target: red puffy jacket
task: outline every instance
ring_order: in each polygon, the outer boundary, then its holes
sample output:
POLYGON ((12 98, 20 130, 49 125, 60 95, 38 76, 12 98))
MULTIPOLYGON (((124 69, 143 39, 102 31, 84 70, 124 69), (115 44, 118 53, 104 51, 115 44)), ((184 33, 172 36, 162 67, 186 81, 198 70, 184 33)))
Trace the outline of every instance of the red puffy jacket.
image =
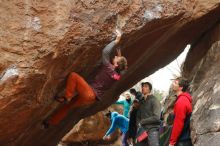
POLYGON ((186 92, 182 92, 177 98, 177 100, 174 106, 174 116, 175 116, 173 125, 172 132, 170 140, 170 144, 174 145, 176 144, 178 140, 180 135, 181 135, 184 125, 184 124, 186 117, 192 113, 192 98, 190 94, 186 92))

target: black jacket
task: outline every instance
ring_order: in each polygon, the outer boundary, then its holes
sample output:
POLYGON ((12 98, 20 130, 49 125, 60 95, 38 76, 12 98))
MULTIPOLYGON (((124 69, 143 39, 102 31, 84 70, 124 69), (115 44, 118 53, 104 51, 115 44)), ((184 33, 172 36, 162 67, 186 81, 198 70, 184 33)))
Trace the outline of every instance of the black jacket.
POLYGON ((136 110, 133 106, 130 112, 129 126, 128 133, 128 137, 131 138, 135 139, 136 138, 137 126, 136 122, 137 108, 136 110))

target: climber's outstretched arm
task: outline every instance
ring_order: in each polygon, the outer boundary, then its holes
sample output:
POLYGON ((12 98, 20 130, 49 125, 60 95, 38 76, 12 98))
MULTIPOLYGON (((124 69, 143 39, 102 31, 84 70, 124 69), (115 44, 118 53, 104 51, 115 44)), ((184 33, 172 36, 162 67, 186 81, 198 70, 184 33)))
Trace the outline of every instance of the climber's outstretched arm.
MULTIPOLYGON (((102 56, 102 60, 104 64, 110 63, 110 54, 112 51, 115 45, 119 43, 121 38, 121 32, 117 29, 116 28, 116 32, 115 32, 117 37, 116 38, 115 40, 110 43, 103 49, 102 56)), ((120 52, 120 49, 119 52, 117 49, 117 56, 120 52)))

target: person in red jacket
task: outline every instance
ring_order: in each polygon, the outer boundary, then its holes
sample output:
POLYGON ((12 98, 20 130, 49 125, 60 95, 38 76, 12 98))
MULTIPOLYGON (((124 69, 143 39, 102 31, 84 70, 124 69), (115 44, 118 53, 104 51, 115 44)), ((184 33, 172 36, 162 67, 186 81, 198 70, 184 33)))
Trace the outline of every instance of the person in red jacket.
POLYGON ((192 146, 192 144, 190 136, 190 119, 192 111, 192 98, 190 94, 187 91, 189 87, 189 83, 186 79, 182 78, 178 78, 174 80, 172 86, 174 92, 175 90, 177 97, 174 107, 174 121, 171 135, 170 139, 169 146, 192 146))

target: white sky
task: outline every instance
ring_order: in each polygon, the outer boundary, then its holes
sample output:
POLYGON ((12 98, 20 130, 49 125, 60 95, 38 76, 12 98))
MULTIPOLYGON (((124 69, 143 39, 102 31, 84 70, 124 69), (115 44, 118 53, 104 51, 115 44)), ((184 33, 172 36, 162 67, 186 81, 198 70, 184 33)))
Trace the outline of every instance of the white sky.
POLYGON ((191 46, 189 45, 187 45, 183 52, 179 55, 176 59, 166 66, 160 69, 148 77, 147 79, 150 78, 150 81, 153 85, 154 89, 156 89, 168 93, 169 88, 171 84, 171 79, 175 78, 175 77, 180 75, 181 70, 180 68, 182 64, 185 60, 187 54, 191 46))

